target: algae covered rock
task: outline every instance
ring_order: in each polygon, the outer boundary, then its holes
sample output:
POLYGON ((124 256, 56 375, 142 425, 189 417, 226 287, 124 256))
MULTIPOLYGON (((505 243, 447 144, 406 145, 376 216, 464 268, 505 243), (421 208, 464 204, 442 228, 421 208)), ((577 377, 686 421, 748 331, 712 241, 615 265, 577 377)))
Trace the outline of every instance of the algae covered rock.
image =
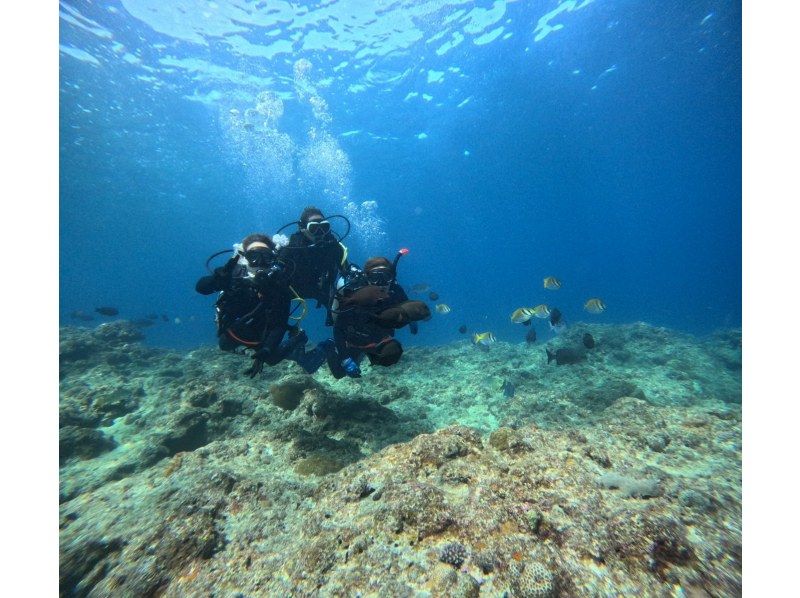
POLYGON ((418 539, 441 533, 453 523, 453 516, 443 491, 430 484, 418 482, 414 482, 386 488, 382 501, 389 504, 389 517, 387 521, 391 529, 397 532, 408 530, 413 531, 418 539))
POLYGON ((100 431, 89 428, 68 425, 60 428, 59 433, 59 460, 62 465, 72 458, 90 459, 114 448, 116 444, 112 439, 107 437, 100 431))
POLYGON ((270 398, 272 403, 279 408, 290 411, 295 409, 303 399, 305 391, 315 387, 312 378, 308 377, 302 378, 294 378, 286 380, 273 384, 269 388, 270 398))
POLYGON ((605 488, 612 489, 618 489, 624 497, 648 498, 658 496, 662 493, 661 492, 658 479, 652 478, 634 478, 621 475, 615 472, 608 472, 598 479, 599 484, 605 488))
POLYGON ((299 474, 304 476, 311 475, 322 476, 333 473, 341 469, 344 465, 342 462, 324 454, 314 454, 296 462, 293 469, 299 474))
POLYGON ((677 588, 704 587, 709 594, 727 596, 741 593, 741 409, 721 396, 738 385, 738 373, 714 355, 715 340, 707 346, 687 337, 646 326, 574 325, 577 342, 588 329, 598 342, 580 368, 550 368, 525 345, 497 342, 489 352, 476 351, 468 341, 439 347, 411 347, 393 369, 365 367, 362 380, 335 380, 324 370, 308 378, 293 364, 279 364, 254 381, 242 375, 245 358, 208 348, 183 353, 155 350, 131 341, 124 326, 96 335, 92 329, 66 333, 60 408, 63 448, 60 513, 61 587, 62 595, 267 596, 529 596, 672 595, 677 588), (675 357, 692 366, 681 380, 670 376, 675 357), (517 392, 510 398, 497 388, 501 379, 514 379, 517 392), (614 351, 630 352, 626 365, 614 360, 614 351))

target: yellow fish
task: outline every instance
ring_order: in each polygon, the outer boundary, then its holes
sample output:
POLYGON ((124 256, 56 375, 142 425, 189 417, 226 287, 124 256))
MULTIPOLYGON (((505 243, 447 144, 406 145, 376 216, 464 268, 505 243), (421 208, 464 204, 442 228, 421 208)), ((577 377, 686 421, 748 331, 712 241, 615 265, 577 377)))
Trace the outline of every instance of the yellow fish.
POLYGON ((591 298, 584 303, 584 308, 587 312, 598 314, 606 310, 606 306, 602 300, 598 298, 591 298))
POLYGON ((540 304, 532 308, 533 315, 538 318, 545 319, 549 317, 551 312, 548 306, 544 304, 540 304))
POLYGON ((560 289, 562 285, 561 281, 554 277, 550 276, 543 279, 543 285, 545 289, 554 290, 560 289))
POLYGON ((442 314, 446 314, 451 312, 451 308, 446 304, 442 303, 441 304, 437 304, 435 307, 435 311, 438 313, 442 314))
POLYGON ((531 318, 535 317, 535 314, 532 308, 521 307, 517 309, 511 314, 510 318, 514 323, 523 324, 527 324, 531 318))
POLYGON ((492 332, 484 332, 482 333, 477 333, 473 334, 473 343, 479 345, 487 346, 497 341, 492 332))

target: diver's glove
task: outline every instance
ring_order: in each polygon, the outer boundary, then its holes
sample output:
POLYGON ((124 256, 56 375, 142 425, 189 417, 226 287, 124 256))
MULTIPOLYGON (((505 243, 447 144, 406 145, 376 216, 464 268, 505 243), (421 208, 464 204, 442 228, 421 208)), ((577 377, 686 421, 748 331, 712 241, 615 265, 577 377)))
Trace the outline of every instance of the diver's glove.
POLYGON ((357 378, 361 377, 361 371, 356 361, 349 357, 341 361, 341 365, 345 372, 347 376, 353 378, 357 378))
POLYGON ((229 287, 231 274, 238 261, 238 256, 235 255, 231 258, 222 266, 214 269, 212 275, 216 287, 223 290, 229 287))
POLYGON ((256 377, 263 369, 268 353, 269 352, 263 349, 255 352, 252 358, 254 363, 244 373, 252 379, 256 377))

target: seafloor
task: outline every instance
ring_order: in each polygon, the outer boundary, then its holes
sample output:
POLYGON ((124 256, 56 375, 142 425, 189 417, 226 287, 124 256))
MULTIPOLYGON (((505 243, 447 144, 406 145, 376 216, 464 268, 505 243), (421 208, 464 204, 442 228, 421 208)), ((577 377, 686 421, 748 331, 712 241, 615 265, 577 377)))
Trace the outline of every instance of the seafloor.
POLYGON ((281 364, 254 381, 242 375, 250 360, 208 347, 185 353, 149 348, 133 325, 121 320, 94 328, 60 329, 60 592, 62 596, 201 596, 226 598, 264 596, 359 596, 554 597, 647 596, 728 597, 741 595, 741 333, 733 330, 701 339, 642 324, 621 326, 577 325, 549 344, 576 347, 587 330, 597 342, 584 361, 569 365, 547 364, 544 345, 497 343, 484 353, 465 341, 435 348, 410 348, 395 368, 364 368, 363 379, 335 381, 326 371, 308 377, 294 364, 281 364))

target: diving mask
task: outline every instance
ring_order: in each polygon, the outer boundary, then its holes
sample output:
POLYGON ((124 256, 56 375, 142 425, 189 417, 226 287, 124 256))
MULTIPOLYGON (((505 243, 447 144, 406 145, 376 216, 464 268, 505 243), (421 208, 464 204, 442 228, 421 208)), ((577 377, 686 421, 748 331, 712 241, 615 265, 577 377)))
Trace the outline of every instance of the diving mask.
POLYGON ((257 248, 251 248, 244 252, 244 256, 248 264, 252 268, 266 268, 272 261, 273 256, 271 251, 265 247, 259 247, 257 248))
POLYGON ((371 269, 365 273, 368 283, 372 285, 381 286, 386 286, 390 284, 392 280, 392 274, 390 268, 383 266, 371 269))
POLYGON ((316 237, 320 237, 325 235, 329 233, 331 229, 330 221, 325 220, 318 221, 310 221, 306 223, 305 229, 311 236, 316 237))

